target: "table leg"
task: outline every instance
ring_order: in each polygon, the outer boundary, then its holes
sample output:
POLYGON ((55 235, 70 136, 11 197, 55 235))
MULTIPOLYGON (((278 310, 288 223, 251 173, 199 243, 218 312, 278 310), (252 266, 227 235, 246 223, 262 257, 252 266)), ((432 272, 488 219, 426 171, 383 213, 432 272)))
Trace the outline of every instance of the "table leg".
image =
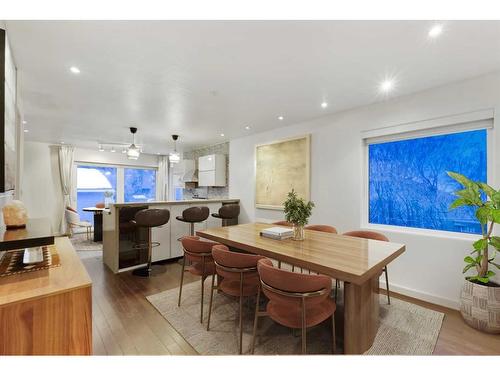
POLYGON ((379 298, 378 294, 379 282, 379 278, 375 277, 360 285, 344 282, 344 354, 362 354, 371 347, 375 338, 379 325, 379 298))
POLYGON ((94 216, 94 242, 97 242, 102 241, 103 237, 102 229, 103 225, 103 217, 102 213, 95 213, 94 216))

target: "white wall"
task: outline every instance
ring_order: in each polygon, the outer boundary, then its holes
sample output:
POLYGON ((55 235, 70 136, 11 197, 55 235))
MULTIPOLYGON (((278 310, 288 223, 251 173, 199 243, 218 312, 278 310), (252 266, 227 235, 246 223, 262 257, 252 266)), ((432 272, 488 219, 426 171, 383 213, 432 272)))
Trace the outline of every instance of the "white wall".
MULTIPOLYGON (((490 108, 500 110, 500 72, 407 96, 285 127, 233 140, 230 144, 229 196, 239 198, 242 209, 239 222, 248 222, 260 219, 283 219, 282 211, 254 209, 255 187, 255 173, 254 156, 255 144, 311 133, 311 199, 316 205, 310 222, 334 225, 341 232, 359 228, 362 224, 361 214, 363 178, 363 144, 360 132, 367 130, 490 108)), ((392 241, 406 244, 406 252, 389 266, 389 274, 392 289, 425 300, 456 308, 463 279, 463 258, 471 249, 472 239, 461 239, 453 235, 410 234, 403 231, 383 231, 392 241)), ((498 157, 494 156, 489 181, 493 186, 500 187, 500 174, 494 173, 500 169, 498 157)), ((493 131, 493 153, 500 148, 500 131, 493 131)), ((500 126, 497 119, 495 126, 500 126)))
MULTIPOLYGON (((26 204, 30 218, 38 218, 43 217, 51 219, 53 230, 58 231, 61 218, 63 214, 63 202, 62 198, 59 171, 57 146, 46 143, 34 142, 24 142, 24 167, 22 173, 21 200, 26 204)), ((158 164, 156 155, 141 154, 140 158, 135 161, 127 159, 126 155, 119 153, 101 152, 89 149, 75 148, 74 158, 75 162, 102 163, 120 165, 128 165, 148 167, 157 167, 158 164)))
POLYGON ((62 216, 63 204, 58 165, 58 153, 57 148, 46 143, 30 142, 24 142, 24 164, 22 172, 22 179, 21 194, 20 198, 26 206, 30 218, 50 218, 53 230, 58 232, 60 221, 62 216))

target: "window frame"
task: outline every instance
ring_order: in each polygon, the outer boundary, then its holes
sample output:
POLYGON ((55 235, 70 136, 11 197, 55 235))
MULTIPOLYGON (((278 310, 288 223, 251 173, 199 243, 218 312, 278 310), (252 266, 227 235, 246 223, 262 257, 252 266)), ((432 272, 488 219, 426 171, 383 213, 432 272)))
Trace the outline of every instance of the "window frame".
POLYGON ((160 194, 160 188, 158 182, 158 167, 142 166, 135 165, 117 164, 108 163, 90 162, 83 162, 75 161, 73 164, 73 174, 72 178, 73 182, 72 201, 77 205, 77 170, 78 166, 84 166, 105 167, 116 168, 117 171, 116 176, 117 181, 116 182, 116 202, 124 203, 124 197, 125 169, 141 169, 154 170, 156 174, 155 183, 155 200, 158 201, 160 194))
POLYGON ((396 233, 429 236, 443 238, 447 238, 469 240, 475 240, 481 238, 480 234, 465 233, 423 228, 418 228, 381 224, 369 223, 369 144, 384 143, 393 141, 413 139, 439 135, 443 135, 483 129, 486 130, 487 164, 487 184, 494 180, 494 156, 495 152, 494 148, 494 125, 495 119, 492 117, 488 119, 482 119, 477 121, 470 121, 466 123, 449 124, 445 126, 430 127, 407 132, 402 132, 398 131, 398 126, 393 127, 394 133, 386 132, 383 136, 366 137, 361 139, 362 145, 362 159, 363 161, 362 174, 361 220, 360 225, 362 229, 373 230, 396 233), (489 125, 479 126, 475 125, 480 121, 482 122, 486 120, 489 125))

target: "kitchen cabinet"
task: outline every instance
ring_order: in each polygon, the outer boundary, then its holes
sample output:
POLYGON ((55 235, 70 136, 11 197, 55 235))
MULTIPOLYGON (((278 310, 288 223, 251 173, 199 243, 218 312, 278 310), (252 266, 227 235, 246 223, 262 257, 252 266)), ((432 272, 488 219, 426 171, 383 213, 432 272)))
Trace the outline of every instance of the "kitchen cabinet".
POLYGON ((226 155, 220 154, 214 154, 210 155, 199 157, 198 162, 198 186, 220 186, 218 187, 226 186, 226 155))

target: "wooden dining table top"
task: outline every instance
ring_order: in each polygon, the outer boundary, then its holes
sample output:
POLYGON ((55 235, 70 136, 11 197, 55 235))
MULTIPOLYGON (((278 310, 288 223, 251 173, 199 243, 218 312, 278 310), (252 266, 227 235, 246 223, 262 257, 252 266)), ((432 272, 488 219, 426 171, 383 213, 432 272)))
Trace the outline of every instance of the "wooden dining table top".
POLYGON ((397 243, 351 237, 342 235, 309 230, 305 230, 305 241, 296 241, 292 239, 278 240, 263 237, 259 234, 263 229, 277 226, 272 224, 254 223, 237 225, 213 228, 195 232, 198 236, 225 244, 225 245, 271 258, 355 284, 362 284, 379 274, 385 266, 405 251, 405 245, 397 243))

